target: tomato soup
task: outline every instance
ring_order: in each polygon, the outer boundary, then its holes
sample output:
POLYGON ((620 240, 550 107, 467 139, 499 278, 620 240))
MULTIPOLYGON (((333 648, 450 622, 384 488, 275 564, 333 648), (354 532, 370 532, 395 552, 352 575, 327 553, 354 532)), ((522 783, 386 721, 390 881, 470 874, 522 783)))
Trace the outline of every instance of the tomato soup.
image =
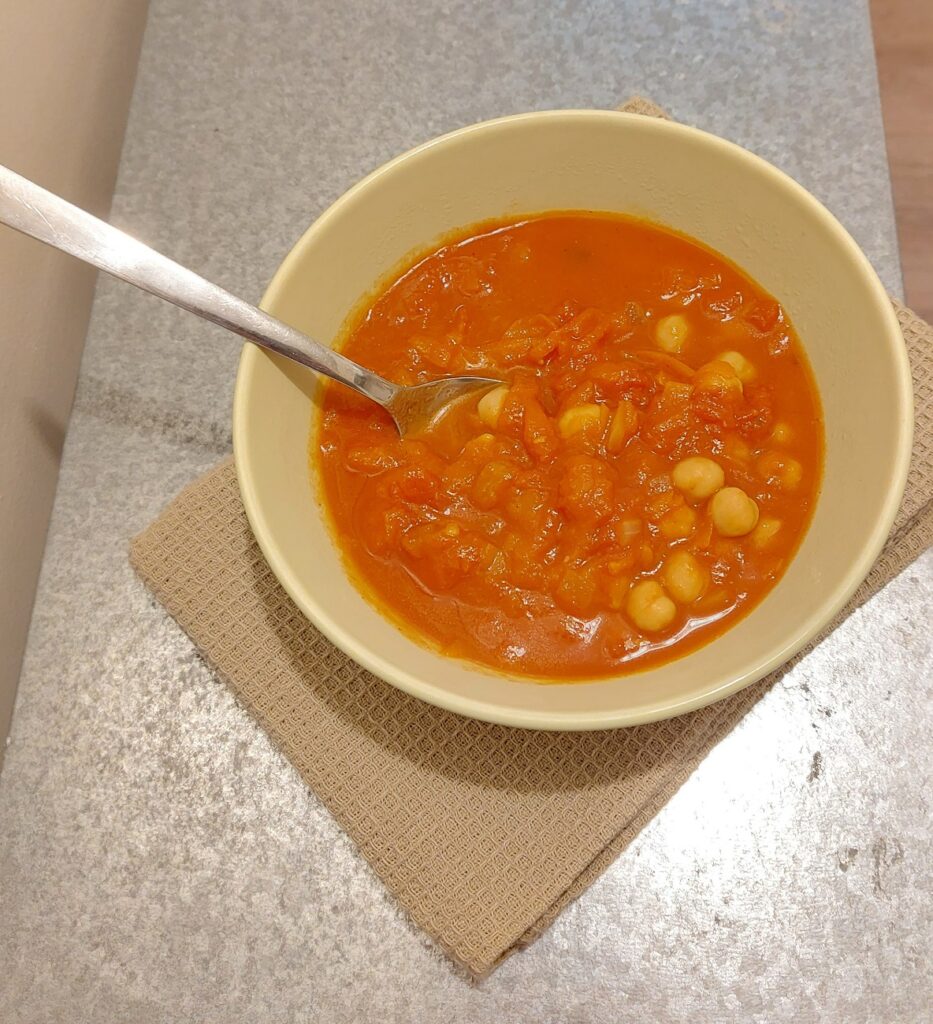
POLYGON ((448 375, 475 374, 502 379, 503 385, 462 401, 433 428, 417 438, 401 438, 383 410, 339 385, 327 384, 312 454, 334 535, 354 578, 367 597, 411 635, 443 652, 516 675, 559 681, 615 675, 660 664, 711 641, 762 600, 786 569, 809 523, 820 484, 823 438, 818 396, 802 346, 779 303, 733 264, 700 243, 649 222, 610 214, 563 213, 477 226, 422 258, 389 283, 351 323, 342 346, 344 354, 399 383, 412 384, 448 375))

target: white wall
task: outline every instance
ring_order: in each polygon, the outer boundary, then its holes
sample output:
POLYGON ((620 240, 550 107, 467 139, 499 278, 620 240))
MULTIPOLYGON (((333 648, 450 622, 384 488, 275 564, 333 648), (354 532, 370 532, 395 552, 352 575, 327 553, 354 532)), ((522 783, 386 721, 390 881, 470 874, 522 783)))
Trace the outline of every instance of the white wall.
MULTIPOLYGON (((96 278, 91 268, 0 226, 0 764, 9 725, 59 465, 96 278)), ((0 0, 0 162, 97 214, 108 215, 146 15, 147 0, 0 0)))

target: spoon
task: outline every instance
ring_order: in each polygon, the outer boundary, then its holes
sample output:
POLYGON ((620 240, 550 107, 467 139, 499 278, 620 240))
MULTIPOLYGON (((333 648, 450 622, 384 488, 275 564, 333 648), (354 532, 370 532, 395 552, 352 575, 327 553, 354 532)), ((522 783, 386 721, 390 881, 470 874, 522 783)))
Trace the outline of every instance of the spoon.
POLYGON ((451 377, 412 386, 400 386, 367 369, 206 280, 129 235, 0 165, 0 222, 67 253, 255 343, 306 366, 349 387, 383 407, 390 414, 402 436, 426 430, 454 401, 502 383, 495 379, 472 376, 451 377))

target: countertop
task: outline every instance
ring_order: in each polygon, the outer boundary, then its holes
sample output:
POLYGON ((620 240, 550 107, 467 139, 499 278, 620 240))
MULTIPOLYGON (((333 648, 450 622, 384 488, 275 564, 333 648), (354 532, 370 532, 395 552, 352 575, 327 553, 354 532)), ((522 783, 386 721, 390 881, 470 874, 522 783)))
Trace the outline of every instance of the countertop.
MULTIPOLYGON (((130 571, 126 544, 182 486, 230 450, 230 410, 238 346, 228 336, 108 278, 99 282, 0 791, 0 1020, 30 1022, 505 1021, 918 1021, 932 1019, 929 795, 931 789, 933 557, 929 552, 850 619, 768 693, 621 857, 541 939, 480 984, 471 984, 407 921, 346 837, 130 571)), ((737 141, 783 167, 820 197, 856 237, 893 293, 900 276, 869 22, 863 0, 555 3, 343 2, 152 0, 112 219, 233 291, 255 300, 302 228, 362 174, 413 144, 465 123, 528 108, 614 106, 635 91, 662 103, 677 117, 737 141)))

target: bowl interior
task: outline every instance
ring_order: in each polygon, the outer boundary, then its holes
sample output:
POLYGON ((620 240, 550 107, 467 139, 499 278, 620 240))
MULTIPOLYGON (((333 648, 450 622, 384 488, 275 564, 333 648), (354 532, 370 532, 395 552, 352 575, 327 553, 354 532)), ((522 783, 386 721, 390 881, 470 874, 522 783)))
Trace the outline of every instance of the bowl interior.
POLYGON ((272 569, 299 606, 334 643, 378 675, 424 699, 476 717, 534 728, 596 728, 635 724, 699 707, 753 681, 790 656, 832 618, 869 569, 890 527, 905 481, 911 430, 910 377, 900 332, 882 287, 853 241, 821 205, 787 177, 740 148, 693 129, 636 115, 588 111, 522 115, 465 129, 413 151, 380 169, 345 195, 307 231, 278 271, 263 301, 264 308, 327 344, 334 338, 349 310, 407 255, 456 228, 492 217, 557 209, 608 210, 643 216, 694 236, 733 260, 785 304, 809 355, 821 393, 826 427, 826 458, 822 492, 810 531, 785 577, 757 608, 711 645, 667 665, 614 680, 552 685, 516 682, 437 654, 408 639, 367 603, 350 583, 324 521, 308 470, 308 430, 318 382, 311 373, 246 344, 238 376, 234 418, 234 445, 241 491, 255 533, 272 569))

